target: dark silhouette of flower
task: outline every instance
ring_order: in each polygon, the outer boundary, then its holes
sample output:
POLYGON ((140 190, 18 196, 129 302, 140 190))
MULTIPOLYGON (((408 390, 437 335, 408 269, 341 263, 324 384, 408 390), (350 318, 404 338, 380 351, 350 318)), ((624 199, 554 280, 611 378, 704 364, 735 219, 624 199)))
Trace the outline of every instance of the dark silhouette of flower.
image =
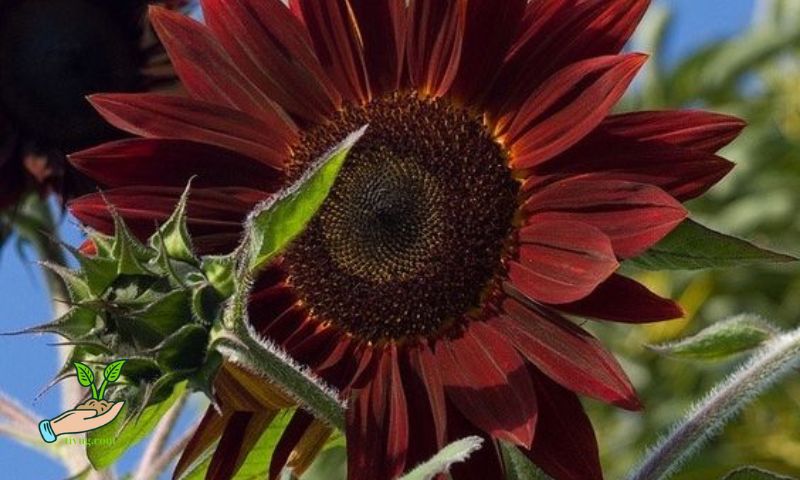
MULTIPOLYGON (((494 441, 510 442, 556 479, 602 478, 594 432, 576 395, 584 395, 628 409, 641 407, 631 384, 612 354, 563 314, 635 324, 681 317, 681 307, 616 272, 620 261, 642 254, 686 218, 681 202, 701 195, 728 172, 732 165, 714 153, 736 137, 744 125, 737 119, 699 111, 610 114, 647 57, 619 53, 648 6, 648 0, 365 0, 291 0, 288 8, 277 0, 204 0, 206 26, 156 8, 150 15, 190 98, 148 94, 94 96, 91 103, 116 127, 142 137, 103 145, 71 157, 75 166, 106 187, 105 196, 142 236, 169 214, 189 176, 197 175, 189 208, 189 225, 201 251, 226 251, 237 245, 245 215, 347 134, 368 123, 367 133, 353 150, 327 202, 302 237, 260 276, 249 305, 253 326, 342 392, 351 402, 347 419, 348 470, 350 479, 388 479, 421 462, 449 441, 475 433, 491 440, 472 460, 453 469, 454 479, 501 479, 503 466, 494 441)), ((265 424, 244 389, 226 388, 220 393, 224 413, 208 412, 178 469, 222 434, 212 465, 216 475, 230 474, 265 424)), ((315 422, 301 411, 294 416, 271 462, 275 476, 297 443, 306 442, 315 422)), ((84 223, 106 232, 112 228, 104 198, 94 194, 72 202, 72 211, 84 223)))
MULTIPOLYGON (((121 133, 110 127, 92 108, 84 96, 98 92, 128 92, 153 90, 172 83, 175 79, 163 51, 144 21, 147 0, 0 0, 0 125, 0 209, 14 205, 22 193, 34 189, 44 192, 51 190, 68 197, 94 190, 93 184, 67 166, 64 154, 119 137, 121 133)), ((170 0, 157 3, 178 9, 178 3, 170 0)))

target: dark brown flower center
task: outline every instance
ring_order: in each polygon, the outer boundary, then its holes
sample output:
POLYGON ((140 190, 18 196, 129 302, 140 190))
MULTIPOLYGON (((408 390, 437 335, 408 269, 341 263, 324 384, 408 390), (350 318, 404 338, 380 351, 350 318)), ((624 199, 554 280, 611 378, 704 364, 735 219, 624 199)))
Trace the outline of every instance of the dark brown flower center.
POLYGON ((506 153, 490 136, 480 118, 443 100, 421 99, 410 93, 399 93, 375 100, 364 107, 348 107, 331 123, 308 131, 294 154, 293 169, 295 173, 351 132, 368 123, 368 131, 352 151, 328 200, 303 236, 286 252, 290 281, 316 317, 342 327, 359 338, 375 341, 434 335, 480 305, 482 295, 499 268, 503 244, 511 228, 517 185, 507 168, 506 153))
POLYGON ((47 146, 63 148, 80 147, 103 139, 111 130, 93 110, 85 99, 86 95, 99 92, 120 92, 133 90, 139 83, 138 32, 144 2, 140 0, 99 1, 85 0, 0 0, 0 108, 27 137, 47 146))

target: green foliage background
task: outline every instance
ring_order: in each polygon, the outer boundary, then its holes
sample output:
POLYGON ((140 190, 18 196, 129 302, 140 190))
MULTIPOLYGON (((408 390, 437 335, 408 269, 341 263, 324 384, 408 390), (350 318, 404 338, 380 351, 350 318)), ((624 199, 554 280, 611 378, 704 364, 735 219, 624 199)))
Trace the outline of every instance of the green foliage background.
MULTIPOLYGON (((767 0, 747 31, 732 39, 710 44, 668 68, 663 63, 664 40, 670 31, 671 13, 654 6, 636 35, 634 49, 654 53, 641 81, 619 109, 701 108, 737 115, 750 124, 743 135, 721 154, 738 164, 733 173, 705 197, 689 205, 694 217, 710 227, 755 241, 759 244, 797 255, 800 251, 800 53, 800 2, 793 0, 767 0)), ((654 290, 680 300, 688 314, 686 319, 646 326, 588 324, 620 358, 640 392, 646 406, 643 414, 623 412, 592 402, 586 402, 598 433, 606 478, 622 478, 643 452, 685 412, 689 405, 738 366, 742 358, 725 362, 689 361, 660 356, 643 346, 684 337, 737 313, 757 313, 785 328, 800 324, 800 278, 796 265, 752 267, 690 273, 659 273, 630 271, 654 290)), ((680 479, 717 479, 741 465, 752 464, 781 473, 800 477, 800 382, 797 374, 755 402, 683 470, 680 479)))

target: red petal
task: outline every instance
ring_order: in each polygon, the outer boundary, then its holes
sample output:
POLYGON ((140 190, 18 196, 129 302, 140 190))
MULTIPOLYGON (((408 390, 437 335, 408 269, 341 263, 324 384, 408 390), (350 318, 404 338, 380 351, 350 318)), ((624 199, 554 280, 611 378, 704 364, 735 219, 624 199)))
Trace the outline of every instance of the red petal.
POLYGON ((704 111, 685 111, 652 111, 634 112, 609 116, 600 126, 602 130, 610 134, 640 141, 655 141, 668 143, 680 147, 699 150, 708 153, 715 153, 733 141, 739 135, 746 125, 744 121, 736 117, 704 111))
POLYGON ((426 95, 441 96, 448 92, 456 77, 461 59, 467 16, 467 2, 462 0, 410 0, 408 11, 408 26, 407 48, 409 72, 412 84, 426 95))
POLYGON ((485 96, 488 89, 520 28, 527 0, 470 0, 468 4, 467 19, 458 75, 449 94, 466 104, 473 104, 475 98, 485 96))
POLYGON ((251 116, 243 112, 205 102, 174 96, 150 94, 104 94, 90 96, 90 102, 106 120, 116 127, 133 134, 150 138, 171 138, 195 141, 225 148, 261 161, 276 168, 281 169, 289 155, 289 145, 296 140, 296 134, 278 117, 269 121, 251 116))
POLYGON ((511 151, 510 167, 517 169, 529 168, 544 162, 574 145, 598 126, 621 97, 646 59, 642 54, 601 57, 583 61, 570 66, 553 75, 541 88, 534 92, 513 116, 500 120, 497 125, 496 133, 511 151))
POLYGON ((268 480, 275 480, 279 478, 282 471, 286 465, 292 452, 314 420, 314 417, 302 410, 297 409, 282 434, 269 460, 269 469, 268 480))
POLYGON ((347 0, 299 0, 303 18, 313 41, 316 54, 328 75, 336 85, 343 97, 355 103, 367 103, 370 98, 370 92, 363 43, 353 12, 347 0))
POLYGON ((558 309, 567 313, 587 317, 626 323, 643 323, 663 321, 680 318, 686 315, 680 305, 670 299, 662 298, 634 280, 615 274, 601 284, 588 296, 576 302, 557 306, 558 309))
POLYGON ((541 415, 533 445, 530 451, 522 450, 530 459, 552 477, 567 480, 599 480, 603 478, 596 438, 590 421, 576 395, 554 383, 545 375, 532 368, 532 375, 540 407, 541 415))
POLYGON ((405 396, 397 362, 397 355, 394 345, 388 352, 381 352, 381 359, 376 359, 377 369, 370 382, 362 389, 356 391, 354 400, 347 412, 348 471, 350 480, 372 480, 376 478, 395 478, 401 474, 405 466, 406 453, 408 446, 408 420, 405 403, 405 396))
POLYGON ((173 478, 182 478, 182 474, 219 438, 223 431, 231 412, 228 412, 224 417, 219 415, 213 407, 208 407, 203 417, 186 446, 183 450, 173 473, 173 478))
POLYGON ((225 149, 184 140, 154 139, 137 138, 108 143, 70 155, 69 159, 72 165, 101 184, 111 188, 140 185, 185 187, 190 178, 195 177, 192 187, 246 187, 271 192, 280 186, 282 179, 280 172, 260 162, 225 149))
POLYGON ((169 56, 184 86, 193 98, 210 102, 246 112, 257 118, 266 115, 268 120, 275 117, 282 118, 287 125, 293 125, 287 114, 259 89, 233 65, 232 60, 219 44, 206 26, 180 13, 171 12, 163 8, 150 7, 150 19, 169 56))
MULTIPOLYGON (((458 409, 448 402, 448 442, 453 442, 471 436, 480 436, 483 440, 483 446, 471 455, 468 461, 456 463, 451 469, 450 473, 452 478, 456 480, 490 480, 507 478, 499 449, 496 441, 487 435, 462 416, 458 409)), ((447 480, 446 479, 438 478, 435 480, 447 480)))
POLYGON ((588 175, 583 177, 557 182, 532 195, 524 204, 523 211, 530 215, 527 222, 532 223, 560 220, 580 222, 595 226, 606 234, 611 240, 614 250, 619 257, 630 258, 640 254, 663 238, 686 218, 687 213, 680 203, 659 188, 649 185, 599 178, 588 175))
POLYGON ((387 429, 388 435, 385 459, 387 466, 388 478, 399 477, 405 469, 407 452, 409 443, 409 422, 406 399, 398 362, 396 346, 392 344, 390 351, 391 375, 389 397, 389 415, 387 429))
POLYGON ((350 4, 355 15, 363 45, 365 60, 373 96, 399 89, 403 71, 406 28, 406 19, 405 0, 350 0, 350 4))
POLYGON ((253 412, 235 412, 231 417, 213 455, 206 475, 206 479, 226 479, 231 478, 255 445, 261 435, 275 416, 274 412, 259 413, 253 412))
POLYGON ((269 97, 277 102, 291 114, 308 122, 321 123, 336 110, 341 101, 341 96, 328 78, 312 50, 310 38, 301 22, 278 0, 203 0, 203 9, 206 22, 237 66, 249 79, 269 97))
POLYGON ((437 442, 437 448, 444 448, 446 440, 447 411, 443 385, 436 358, 427 345, 420 345, 416 355, 411 357, 412 365, 424 384, 433 419, 437 442))
POLYGON ((696 149, 685 148, 656 140, 642 140, 609 134, 602 125, 575 146, 562 154, 536 167, 531 174, 531 185, 523 186, 524 190, 566 177, 590 173, 596 178, 604 178, 656 185, 678 199, 684 201, 701 195, 725 176, 733 167, 732 163, 711 153, 696 149))
POLYGON ((541 302, 555 304, 571 302, 585 297, 599 284, 609 277, 619 266, 614 254, 611 242, 607 236, 597 228, 583 223, 554 221, 556 222, 537 222, 520 230, 517 260, 508 262, 508 276, 512 284, 527 296, 541 302))
POLYGON ((619 53, 627 41, 649 5, 649 0, 542 0, 529 3, 525 18, 525 30, 521 32, 502 68, 492 91, 493 107, 491 116, 496 117, 515 109, 552 75, 566 66, 586 59, 619 53))
POLYGON ((435 352, 447 396, 470 422, 494 437, 506 440, 518 445, 529 446, 533 439, 537 415, 535 395, 524 361, 501 334, 482 322, 471 321, 462 337, 453 340, 447 339, 440 340, 436 345, 435 352))
POLYGON ((509 297, 502 304, 503 314, 489 322, 507 337, 525 357, 556 382, 573 391, 628 409, 634 410, 641 407, 629 380, 615 358, 605 350, 595 338, 579 327, 556 314, 534 306, 528 307, 509 297))

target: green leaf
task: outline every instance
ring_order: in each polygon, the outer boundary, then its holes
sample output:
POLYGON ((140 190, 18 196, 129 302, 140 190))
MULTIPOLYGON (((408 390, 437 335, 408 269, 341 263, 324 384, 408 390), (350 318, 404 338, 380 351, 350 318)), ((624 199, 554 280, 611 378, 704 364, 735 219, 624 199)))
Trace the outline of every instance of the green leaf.
POLYGON ((81 307, 73 307, 62 316, 55 320, 49 323, 28 328, 18 332, 13 332, 7 335, 11 335, 37 333, 53 333, 70 340, 80 339, 86 336, 96 329, 97 325, 97 315, 92 309, 81 307))
POLYGON ((222 296, 227 297, 232 296, 234 289, 234 281, 236 270, 236 259, 234 255, 228 255, 224 256, 206 256, 202 258, 200 269, 202 270, 209 282, 222 296))
POLYGON ((550 480, 551 478, 538 467, 515 446, 501 441, 501 449, 508 473, 507 480, 550 480))
POLYGON ((91 368, 84 364, 79 362, 73 362, 77 372, 77 377, 79 382, 81 386, 85 387, 89 387, 93 385, 94 381, 94 374, 91 368))
POLYGON ((726 475, 723 480, 792 480, 792 477, 788 477, 754 467, 750 466, 745 467, 733 471, 726 475))
POLYGON ((122 369, 126 361, 127 360, 118 360, 106 366, 104 370, 104 377, 107 381, 112 383, 117 381, 121 374, 122 369))
POLYGON ((129 407, 126 403, 121 412, 112 422, 105 426, 87 433, 87 455, 94 469, 103 469, 108 467, 121 457, 128 449, 143 439, 151 432, 173 404, 183 395, 186 387, 185 382, 175 385, 171 394, 165 401, 146 407, 137 420, 126 422, 129 407), (100 439, 115 439, 110 446, 105 442, 101 442, 100 439))
POLYGON ((693 336, 675 342, 652 346, 648 347, 658 353, 675 357, 687 359, 714 360, 726 358, 758 347, 778 333, 778 329, 768 322, 755 315, 744 314, 723 321, 705 329, 693 336))
POLYGON ((483 439, 476 436, 472 436, 461 439, 446 446, 433 457, 429 460, 418 466, 401 478, 401 480, 431 480, 437 475, 443 473, 447 473, 453 464, 466 461, 470 455, 481 448, 483 443, 483 439))
POLYGON ((183 192, 175 210, 169 218, 149 240, 149 244, 153 249, 158 250, 160 241, 159 236, 163 239, 164 247, 170 258, 183 261, 197 266, 197 259, 193 252, 193 249, 187 225, 187 207, 191 184, 191 179, 183 192))
POLYGON ((247 255, 249 271, 255 271, 267 263, 301 233, 325 201, 350 150, 365 132, 366 126, 350 135, 311 167, 294 185, 279 193, 256 209, 248 220, 247 231, 249 242, 247 255))
POLYGON ((161 367, 167 370, 184 370, 197 368, 202 364, 206 354, 206 347, 208 344, 208 331, 204 328, 195 324, 187 324, 168 337, 160 344, 156 348, 156 360, 161 367))
POLYGON ((137 275, 149 273, 143 264, 150 258, 154 256, 154 252, 151 252, 133 236, 126 224, 115 208, 108 206, 113 218, 115 227, 115 234, 112 249, 112 257, 117 261, 117 275, 137 275))
POLYGON ((40 265, 57 275, 64 283, 67 287, 70 299, 74 303, 79 303, 92 298, 91 292, 87 283, 80 272, 75 271, 54 263, 46 261, 41 261, 40 265))
POLYGON ((711 268, 744 266, 763 263, 783 263, 797 261, 795 257, 763 249, 743 240, 714 231, 691 220, 686 220, 665 238, 641 256, 630 261, 639 268, 654 270, 689 270, 711 268))
POLYGON ((191 312, 190 305, 190 293, 182 290, 176 290, 167 294, 132 316, 134 320, 130 328, 134 330, 129 332, 132 336, 140 340, 145 347, 153 347, 189 321, 191 312))

